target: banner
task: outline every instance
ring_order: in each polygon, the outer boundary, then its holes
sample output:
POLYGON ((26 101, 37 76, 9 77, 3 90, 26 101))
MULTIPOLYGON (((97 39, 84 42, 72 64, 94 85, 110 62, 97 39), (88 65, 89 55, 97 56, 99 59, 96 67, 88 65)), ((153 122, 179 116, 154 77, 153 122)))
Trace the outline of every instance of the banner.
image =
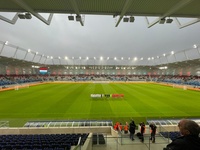
POLYGON ((90 97, 93 98, 124 98, 124 94, 91 94, 90 97))

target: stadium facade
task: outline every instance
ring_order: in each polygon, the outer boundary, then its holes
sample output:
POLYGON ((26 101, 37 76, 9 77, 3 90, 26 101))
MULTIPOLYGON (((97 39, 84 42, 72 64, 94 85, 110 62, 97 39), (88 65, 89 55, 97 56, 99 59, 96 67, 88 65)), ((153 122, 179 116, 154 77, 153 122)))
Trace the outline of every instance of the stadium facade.
POLYGON ((44 67, 48 68, 48 75, 135 75, 160 76, 164 75, 181 76, 200 76, 200 69, 199 65, 200 61, 200 51, 197 46, 190 49, 178 51, 179 52, 173 53, 165 54, 161 56, 142 58, 132 57, 134 58, 127 58, 119 57, 121 58, 111 57, 107 57, 105 58, 101 57, 85 58, 63 57, 55 56, 57 57, 50 56, 46 56, 33 51, 27 50, 19 46, 13 45, 9 43, 0 41, 1 48, 0 65, 0 75, 40 75, 39 68, 44 67))

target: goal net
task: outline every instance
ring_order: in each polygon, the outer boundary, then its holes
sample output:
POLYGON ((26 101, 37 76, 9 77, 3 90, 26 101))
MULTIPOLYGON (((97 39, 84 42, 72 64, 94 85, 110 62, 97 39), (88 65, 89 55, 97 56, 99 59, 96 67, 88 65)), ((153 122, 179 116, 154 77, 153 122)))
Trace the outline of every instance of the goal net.
POLYGON ((23 85, 17 85, 13 88, 16 90, 27 88, 29 88, 29 84, 25 84, 23 85))
POLYGON ((171 86, 174 88, 179 88, 185 90, 187 90, 187 86, 186 85, 182 85, 174 84, 171 86))

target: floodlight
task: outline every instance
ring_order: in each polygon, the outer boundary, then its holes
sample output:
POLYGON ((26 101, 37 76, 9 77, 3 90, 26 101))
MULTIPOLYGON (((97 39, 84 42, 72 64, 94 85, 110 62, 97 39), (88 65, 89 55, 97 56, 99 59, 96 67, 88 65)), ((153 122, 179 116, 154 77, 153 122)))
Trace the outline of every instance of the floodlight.
POLYGON ((79 15, 76 16, 76 21, 81 21, 81 16, 79 15))
POLYGON ((161 18, 163 19, 160 19, 159 24, 164 24, 165 22, 165 18, 161 18))
POLYGON ((18 14, 18 17, 21 19, 25 19, 25 15, 23 14, 18 14))
POLYGON ((73 21, 74 20, 74 16, 68 16, 68 20, 73 21))
POLYGON ((25 13, 25 15, 24 15, 26 19, 31 19, 32 17, 30 13, 25 13))
POLYGON ((172 23, 173 21, 173 19, 170 19, 170 18, 166 20, 166 23, 172 23))
POLYGON ((129 18, 128 17, 124 17, 123 20, 123 22, 128 22, 129 20, 129 18))
POLYGON ((135 18, 131 16, 129 21, 132 22, 134 22, 135 18))
POLYGON ((193 48, 197 48, 198 47, 195 43, 193 46, 193 48))

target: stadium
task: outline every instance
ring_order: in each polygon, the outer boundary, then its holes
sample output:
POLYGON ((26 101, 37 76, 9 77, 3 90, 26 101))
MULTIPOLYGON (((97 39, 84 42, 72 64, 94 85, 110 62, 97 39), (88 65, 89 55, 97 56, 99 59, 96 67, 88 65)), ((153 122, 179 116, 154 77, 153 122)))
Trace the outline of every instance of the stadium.
MULTIPOLYGON (((84 57, 78 56, 68 57, 54 56, 49 56, 26 48, 21 45, 17 45, 9 41, 0 41, 0 149, 4 150, 18 150, 22 149, 27 150, 70 150, 81 149, 85 150, 128 149, 155 150, 162 149, 174 139, 180 135, 177 125, 181 119, 186 118, 193 120, 200 125, 200 105, 199 101, 200 93, 200 51, 198 43, 192 46, 192 47, 169 52, 155 57, 150 56, 146 57, 128 57, 121 56, 105 57, 99 56, 84 57), (140 122, 146 123, 146 128, 143 144, 136 135, 134 142, 129 139, 129 133, 125 133, 124 128, 126 124, 131 122, 133 119, 137 125, 136 133, 140 131, 140 122), (157 126, 156 143, 150 142, 150 131, 149 124, 153 123, 157 126), (123 128, 115 127, 116 123, 120 124, 123 128)), ((73 0, 56 2, 56 0, 52 0, 48 6, 38 0, 32 1, 15 0, 13 1, 0 1, 0 12, 16 12, 12 19, 0 15, 1 21, 14 25, 21 19, 28 20, 34 17, 38 19, 45 24, 50 25, 54 13, 61 13, 68 14, 69 21, 76 19, 81 26, 84 26, 83 15, 108 15, 119 18, 115 26, 116 28, 120 23, 134 22, 137 16, 145 16, 147 20, 151 15, 158 18, 151 23, 147 23, 149 28, 157 24, 171 23, 173 19, 177 22, 179 29, 187 27, 199 22, 200 13, 192 9, 199 7, 200 3, 196 0, 191 1, 187 0, 169 2, 159 1, 161 2, 153 1, 151 5, 145 0, 140 0, 143 2, 129 0, 116 2, 113 0, 109 0, 109 5, 104 1, 99 2, 98 0, 94 2, 73 0), (178 19, 179 17, 188 18, 199 18, 184 24, 181 24, 178 19), (43 18, 39 13, 50 13, 48 19, 43 18), (146 9, 147 5, 163 7, 159 8, 146 9), (66 5, 64 10, 63 5, 66 5)))

